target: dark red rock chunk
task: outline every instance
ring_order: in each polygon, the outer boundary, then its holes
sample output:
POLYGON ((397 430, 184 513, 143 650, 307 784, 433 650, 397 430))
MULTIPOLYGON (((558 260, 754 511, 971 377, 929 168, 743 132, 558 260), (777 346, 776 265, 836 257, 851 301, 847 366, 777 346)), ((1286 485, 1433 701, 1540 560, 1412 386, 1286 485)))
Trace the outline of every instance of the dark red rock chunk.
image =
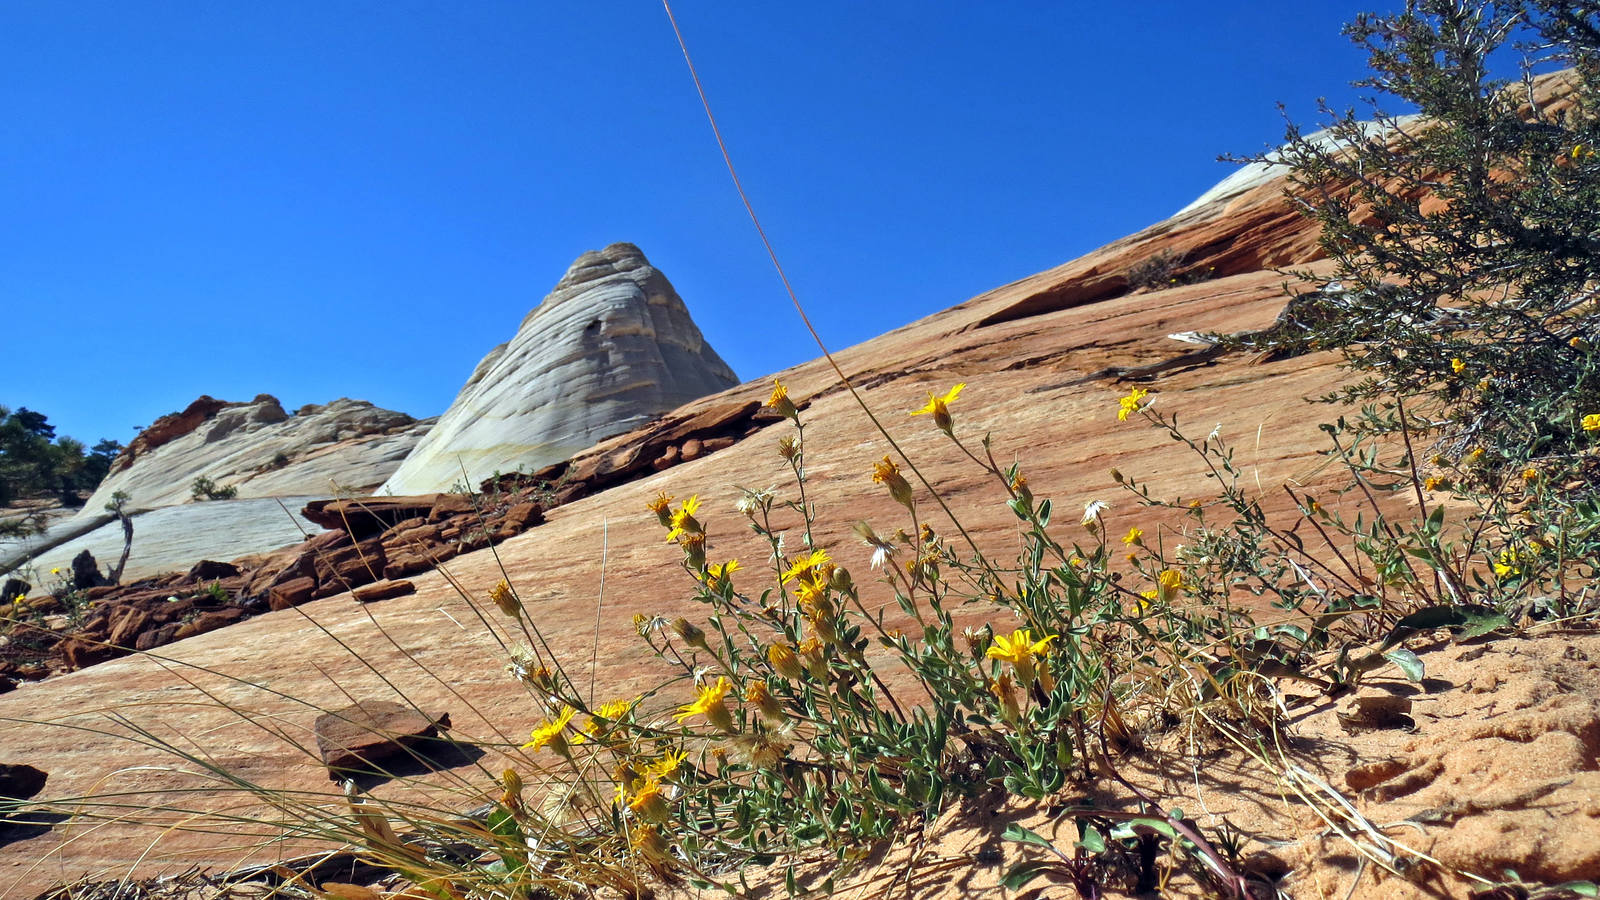
POLYGON ((311 501, 302 510, 302 515, 307 519, 325 528, 343 531, 360 540, 381 534, 397 524, 409 519, 427 517, 433 512, 443 495, 430 495, 391 497, 368 497, 311 501))
POLYGON ((302 604, 312 599, 317 589, 317 582, 311 577, 296 577, 269 589, 269 609, 276 610, 288 609, 302 604))
POLYGON ((358 588, 353 591, 353 596, 356 601, 364 603, 374 602, 415 593, 415 587, 413 582, 402 580, 382 581, 358 588))
MULTIPOLYGON (((0 763, 0 810, 4 809, 8 802, 18 802, 30 799, 42 791, 49 775, 42 770, 29 765, 0 763)), ((8 821, 6 816, 0 814, 0 822, 8 821)))
POLYGON ((369 770, 380 767, 383 762, 408 753, 434 739, 450 726, 448 713, 425 714, 409 706, 390 701, 367 701, 324 714, 315 719, 314 728, 318 749, 324 764, 334 773, 344 770, 369 770))

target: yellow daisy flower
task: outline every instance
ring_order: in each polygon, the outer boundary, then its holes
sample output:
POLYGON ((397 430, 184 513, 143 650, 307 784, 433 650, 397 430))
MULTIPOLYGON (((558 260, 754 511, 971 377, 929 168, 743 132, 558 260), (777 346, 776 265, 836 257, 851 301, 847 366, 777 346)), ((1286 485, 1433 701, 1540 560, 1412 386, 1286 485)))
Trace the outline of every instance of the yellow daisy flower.
POLYGON ((1038 641, 1033 640, 1029 629, 1017 629, 1008 636, 997 635, 984 654, 988 658, 1009 662, 1017 672, 1018 679, 1024 686, 1031 685, 1035 676, 1035 656, 1046 651, 1049 644, 1058 637, 1052 634, 1038 641))
POLYGON ((680 509, 671 513, 669 521, 670 530, 666 539, 669 542, 676 540, 681 535, 703 533, 703 528, 693 515, 698 509, 699 502, 697 494, 685 500, 680 509))
POLYGON ((561 712, 555 719, 540 725, 532 730, 530 741, 521 746, 525 749, 539 750, 547 746, 554 752, 564 755, 569 750, 564 731, 575 715, 575 709, 570 706, 564 706, 561 712))
POLYGON ((1126 421, 1130 414, 1141 409, 1144 398, 1148 396, 1149 391, 1138 388, 1132 388, 1129 395, 1119 400, 1118 421, 1126 421))
POLYGON ((912 416, 931 414, 934 418, 936 426, 948 434, 952 431, 953 421, 948 408, 949 404, 954 403, 966 384, 958 383, 941 397, 930 392, 928 403, 923 407, 911 413, 912 416))
POLYGON ((724 699, 732 687, 726 676, 719 676, 716 682, 710 685, 701 687, 695 701, 680 707, 674 718, 679 724, 696 715, 703 715, 710 724, 722 731, 732 733, 733 725, 731 715, 725 704, 724 699))

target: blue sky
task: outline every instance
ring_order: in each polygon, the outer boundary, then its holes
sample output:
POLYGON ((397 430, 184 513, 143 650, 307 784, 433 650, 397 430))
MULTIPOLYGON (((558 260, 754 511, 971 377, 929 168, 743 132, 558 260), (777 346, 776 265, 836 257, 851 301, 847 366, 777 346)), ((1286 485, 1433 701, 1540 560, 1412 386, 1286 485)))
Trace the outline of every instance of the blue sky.
MULTIPOLYGON (((443 412, 482 354, 508 337, 581 251, 631 240, 673 281, 713 346, 747 380, 815 356, 732 190, 662 8, 653 2, 200 2, 0 3, 0 298, 8 352, 0 403, 44 411, 62 434, 115 440, 204 393, 236 401, 272 392, 289 408, 348 395, 423 417, 443 412)), ((829 343, 842 348, 1075 256, 1164 218, 1230 172, 1218 153, 1257 151, 1281 138, 1280 100, 1300 122, 1313 122, 1317 96, 1347 103, 1365 60, 1338 32, 1362 5, 1324 2, 1146 3, 681 2, 676 10, 745 183, 796 286, 829 343)))

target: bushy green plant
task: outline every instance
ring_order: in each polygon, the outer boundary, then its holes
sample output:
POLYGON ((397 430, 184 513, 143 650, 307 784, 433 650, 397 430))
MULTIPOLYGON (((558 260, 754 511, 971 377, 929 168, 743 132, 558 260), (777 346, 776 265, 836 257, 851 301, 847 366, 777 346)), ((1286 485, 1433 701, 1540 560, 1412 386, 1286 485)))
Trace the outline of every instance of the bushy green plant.
POLYGON ((220 485, 207 476, 202 475, 196 477, 191 484, 191 498, 197 502, 234 499, 237 495, 237 487, 232 485, 220 485))
POLYGON ((1263 332, 1261 341, 1271 349, 1338 349, 1362 379, 1328 399, 1381 406, 1359 424, 1393 433, 1402 427, 1395 397, 1410 404, 1407 428, 1437 443, 1452 462, 1480 448, 1492 463, 1514 472, 1537 460, 1563 463, 1591 482, 1596 469, 1572 456, 1586 447, 1586 432, 1600 426, 1600 232, 1595 213, 1600 205, 1600 12, 1593 5, 1537 0, 1462 3, 1457 0, 1409 0, 1401 14, 1359 16, 1346 32, 1367 53, 1372 75, 1357 84, 1419 115, 1402 117, 1371 99, 1366 115, 1332 114, 1325 134, 1307 137, 1291 126, 1286 146, 1264 160, 1290 167, 1291 199, 1321 227, 1321 243, 1336 265, 1331 276, 1308 278, 1321 287, 1301 300, 1312 309, 1304 329, 1263 332), (1550 103, 1535 73, 1567 65, 1565 100, 1550 103), (1495 78, 1497 57, 1514 43, 1524 52, 1521 80, 1495 78))

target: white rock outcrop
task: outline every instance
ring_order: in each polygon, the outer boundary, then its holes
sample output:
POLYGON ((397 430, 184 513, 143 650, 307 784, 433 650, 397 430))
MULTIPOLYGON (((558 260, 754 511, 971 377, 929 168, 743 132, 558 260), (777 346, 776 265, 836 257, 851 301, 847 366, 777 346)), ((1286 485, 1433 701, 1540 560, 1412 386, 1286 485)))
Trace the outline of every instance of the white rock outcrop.
POLYGON ((368 402, 341 398, 325 405, 308 405, 289 415, 275 397, 263 394, 246 403, 226 403, 202 397, 184 411, 156 421, 114 462, 111 471, 82 510, 80 517, 102 516, 115 490, 129 494, 128 510, 147 510, 190 503, 193 480, 204 475, 220 487, 235 487, 239 499, 365 493, 388 477, 424 434, 432 420, 419 421, 403 413, 381 409, 368 402))
POLYGON ((667 278, 632 244, 620 243, 580 255, 545 300, 525 317, 512 340, 493 349, 480 362, 450 408, 377 492, 404 495, 447 490, 464 480, 472 486, 497 472, 531 471, 568 458, 603 439, 628 430, 692 400, 738 384, 737 376, 707 343, 667 278))

